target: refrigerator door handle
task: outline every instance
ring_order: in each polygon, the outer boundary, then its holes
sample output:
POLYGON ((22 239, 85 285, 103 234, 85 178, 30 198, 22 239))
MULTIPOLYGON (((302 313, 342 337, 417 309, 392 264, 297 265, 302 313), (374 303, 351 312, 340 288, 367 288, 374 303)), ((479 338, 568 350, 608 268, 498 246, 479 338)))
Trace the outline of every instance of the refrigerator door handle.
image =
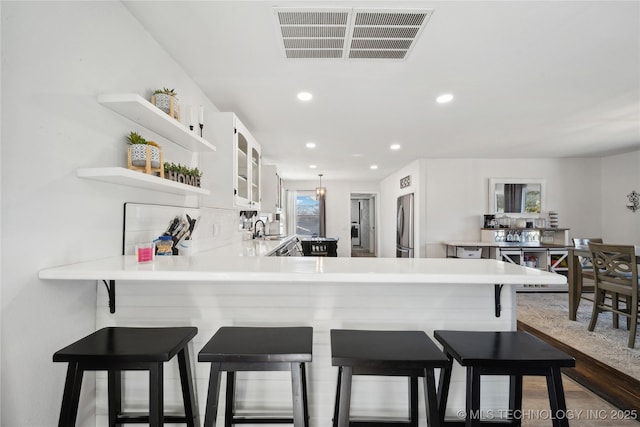
POLYGON ((404 229, 404 209, 402 205, 400 205, 398 209, 397 220, 397 240, 399 244, 402 240, 404 229))

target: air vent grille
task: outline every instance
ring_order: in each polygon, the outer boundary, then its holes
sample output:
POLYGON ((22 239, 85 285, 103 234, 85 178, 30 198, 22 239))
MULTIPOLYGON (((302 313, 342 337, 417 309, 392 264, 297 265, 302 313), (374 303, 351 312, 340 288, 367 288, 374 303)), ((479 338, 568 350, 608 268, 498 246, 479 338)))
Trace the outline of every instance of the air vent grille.
POLYGON ((285 58, 290 59, 405 59, 433 13, 432 9, 369 9, 347 8, 325 9, 285 8, 275 7, 274 11, 281 41, 281 45, 285 58))
POLYGON ((283 11, 278 14, 278 18, 281 25, 341 25, 346 26, 348 22, 349 14, 345 12, 306 11, 295 11, 289 12, 283 11))
POLYGON ((384 12, 377 13, 371 12, 361 12, 356 15, 355 25, 380 26, 421 26, 427 13, 404 13, 392 12, 394 13, 384 12))

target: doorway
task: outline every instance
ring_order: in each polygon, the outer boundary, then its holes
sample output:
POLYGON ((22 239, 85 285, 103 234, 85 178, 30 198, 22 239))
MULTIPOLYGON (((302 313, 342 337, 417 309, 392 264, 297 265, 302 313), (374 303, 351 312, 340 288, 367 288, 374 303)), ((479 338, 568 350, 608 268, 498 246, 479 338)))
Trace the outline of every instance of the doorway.
POLYGON ((376 257, 376 232, 375 221, 376 195, 368 193, 351 193, 351 222, 350 226, 351 232, 351 257, 376 257))

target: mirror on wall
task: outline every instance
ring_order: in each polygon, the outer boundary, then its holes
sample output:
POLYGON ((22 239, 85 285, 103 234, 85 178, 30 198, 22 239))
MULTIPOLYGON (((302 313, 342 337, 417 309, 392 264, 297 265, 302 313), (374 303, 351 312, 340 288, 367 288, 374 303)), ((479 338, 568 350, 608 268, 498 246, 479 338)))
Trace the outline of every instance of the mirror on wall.
POLYGON ((489 213, 539 214, 544 210, 545 182, 543 179, 511 179, 491 178, 489 181, 489 213))

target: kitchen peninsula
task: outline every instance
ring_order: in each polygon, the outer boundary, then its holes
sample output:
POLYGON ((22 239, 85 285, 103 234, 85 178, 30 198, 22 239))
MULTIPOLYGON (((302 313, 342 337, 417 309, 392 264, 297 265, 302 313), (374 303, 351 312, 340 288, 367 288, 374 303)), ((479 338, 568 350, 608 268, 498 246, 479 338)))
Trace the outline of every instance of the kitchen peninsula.
MULTIPOLYGON (((434 329, 516 330, 515 285, 538 283, 558 284, 566 281, 564 276, 493 260, 291 257, 264 257, 212 256, 205 252, 189 257, 158 257, 152 264, 138 264, 134 256, 121 256, 41 270, 38 277, 56 281, 84 281, 86 285, 102 287, 101 280, 117 282, 116 313, 109 314, 107 292, 98 289, 96 328, 115 326, 189 325, 198 327, 199 332, 193 342, 192 354, 196 354, 219 327, 227 325, 258 326, 282 326, 301 325, 314 327, 313 361, 309 367, 309 395, 311 426, 331 426, 337 374, 330 361, 329 330, 335 328, 406 330, 424 330, 432 337, 434 329)), ((405 416, 406 379, 387 379, 381 382, 367 378, 354 384, 354 389, 366 387, 367 393, 354 392, 354 396, 367 395, 366 401, 354 400, 352 408, 383 416, 405 416)), ((290 394, 288 378, 279 377, 245 386, 253 377, 249 374, 239 384, 238 391, 252 407, 261 404, 285 407, 290 394)), ((496 410, 507 407, 508 380, 500 376, 486 380, 483 405, 496 410)), ((464 369, 454 366, 447 416, 453 417, 464 408, 464 369)), ((208 368, 196 362, 194 372, 200 412, 204 413, 208 368)), ((106 425, 106 379, 97 374, 97 425, 106 425)), ((145 379, 133 377, 130 394, 136 404, 145 405, 145 379)), ((179 405, 179 385, 175 375, 167 386, 166 403, 179 405)))

